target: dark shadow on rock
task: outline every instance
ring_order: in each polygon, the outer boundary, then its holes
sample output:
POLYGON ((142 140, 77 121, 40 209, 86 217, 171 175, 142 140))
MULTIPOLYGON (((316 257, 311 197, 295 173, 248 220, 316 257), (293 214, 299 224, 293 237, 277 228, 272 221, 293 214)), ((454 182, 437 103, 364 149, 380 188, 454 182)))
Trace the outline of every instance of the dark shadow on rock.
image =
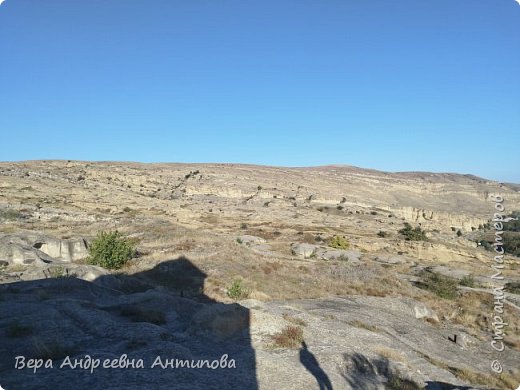
POLYGON ((206 275, 186 257, 160 263, 152 269, 132 275, 111 275, 101 276, 91 282, 72 277, 61 277, 17 282, 0 285, 0 383, 5 389, 52 389, 56 388, 93 389, 103 388, 110 389, 257 389, 255 353, 251 345, 249 310, 240 305, 219 303, 204 295, 203 290, 206 275), (15 369, 16 356, 25 356, 25 362, 33 358, 51 359, 54 368, 15 369), (60 369, 68 355, 72 363, 76 359, 86 365, 86 355, 99 360, 102 365, 92 370, 79 367, 72 369, 68 363, 60 369), (122 365, 127 368, 102 368, 105 359, 119 359, 126 354, 128 359, 122 365), (201 368, 187 368, 186 364, 197 365, 201 368), (177 368, 171 368, 170 363, 181 365, 177 368), (144 368, 138 368, 140 358, 144 368))
POLYGON ((355 352, 353 355, 343 355, 347 370, 343 375, 349 385, 354 389, 372 389, 384 387, 389 390, 417 390, 423 388, 409 379, 401 378, 398 374, 391 369, 389 360, 384 358, 369 359, 363 355, 355 352))
POLYGON ((473 387, 464 386, 449 384, 449 383, 433 381, 428 381, 424 390, 469 390, 476 389, 473 387))
POLYGON ((333 388, 329 378, 325 372, 320 366, 317 360, 313 354, 307 349, 307 345, 303 340, 302 345, 299 352, 300 361, 304 366, 316 379, 318 383, 320 390, 332 390, 333 388))

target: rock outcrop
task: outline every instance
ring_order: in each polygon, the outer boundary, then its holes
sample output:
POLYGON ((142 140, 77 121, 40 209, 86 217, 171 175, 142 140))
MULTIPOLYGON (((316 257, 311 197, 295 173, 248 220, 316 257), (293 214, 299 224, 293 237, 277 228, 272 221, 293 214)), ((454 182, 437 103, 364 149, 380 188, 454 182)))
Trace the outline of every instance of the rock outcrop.
POLYGON ((41 234, 29 233, 19 233, 0 236, 0 261, 6 262, 6 265, 42 265, 53 262, 70 262, 83 259, 88 256, 88 250, 86 240, 80 238, 76 239, 59 239, 41 234))

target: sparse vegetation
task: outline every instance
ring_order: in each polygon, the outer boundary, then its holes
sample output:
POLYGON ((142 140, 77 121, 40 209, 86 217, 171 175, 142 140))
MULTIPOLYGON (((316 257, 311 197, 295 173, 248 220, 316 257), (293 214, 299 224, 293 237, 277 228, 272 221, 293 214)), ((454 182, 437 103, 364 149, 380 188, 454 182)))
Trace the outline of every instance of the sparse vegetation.
POLYGON ((227 293, 228 297, 229 297, 235 300, 243 299, 247 298, 250 294, 250 291, 244 288, 243 284, 241 279, 235 279, 229 287, 228 286, 227 293))
POLYGON ((357 328, 360 328, 368 330, 375 333, 382 332, 380 331, 382 330, 377 327, 363 322, 358 320, 354 320, 349 323, 349 324, 357 328))
POLYGON ((520 257, 520 234, 519 234, 515 232, 505 232, 503 235, 503 247, 505 252, 509 254, 511 254, 515 256, 520 257))
POLYGON ((99 232, 96 238, 89 244, 89 253, 88 262, 94 265, 98 265, 108 269, 117 269, 122 267, 127 262, 136 255, 136 249, 133 241, 123 236, 118 230, 110 232, 99 232))
POLYGON ((387 390, 421 390, 422 386, 411 380, 402 378, 397 375, 391 375, 388 379, 386 386, 387 390))
POLYGON ((303 328, 296 326, 288 326, 276 334, 271 336, 274 348, 279 348, 294 349, 299 348, 303 340, 303 328))
POLYGON ((69 273, 69 270, 61 266, 56 266, 58 267, 52 267, 48 269, 48 273, 49 277, 54 278, 59 278, 74 277, 78 276, 74 273, 69 273))
POLYGON ((340 249, 348 249, 350 245, 348 241, 345 237, 341 236, 334 236, 329 240, 328 245, 329 246, 333 248, 340 249))
POLYGON ((471 287, 475 287, 476 285, 476 283, 473 275, 469 274, 471 275, 467 275, 462 278, 459 283, 462 286, 471 287))
POLYGON ((387 235, 387 232, 380 230, 377 234, 377 236, 382 238, 387 237, 388 233, 387 235))
POLYGON ((507 222, 506 221, 503 225, 503 230, 506 231, 516 232, 520 232, 520 211, 514 211, 507 217, 516 218, 507 222))
POLYGON ((518 294, 520 294, 520 282, 507 282, 505 286, 505 290, 511 293, 518 294))
POLYGON ((461 230, 459 228, 456 233, 457 237, 461 237, 463 234, 461 230))
POLYGON ((478 241, 478 245, 479 244, 485 249, 489 251, 493 250, 493 246, 486 240, 484 239, 482 239, 478 241))
POLYGON ((19 219, 23 218, 23 214, 19 211, 12 209, 0 209, 0 220, 11 221, 19 220, 19 219))
POLYGON ((457 287, 458 283, 456 279, 433 272, 427 271, 423 271, 420 275, 422 278, 422 282, 418 283, 418 286, 432 292, 438 296, 445 299, 454 299, 457 295, 457 287))
POLYGON ((306 326, 307 324, 305 321, 297 317, 289 315, 290 314, 283 314, 283 316, 282 317, 287 321, 299 326, 306 326))
POLYGON ((407 222, 404 223, 404 228, 400 230, 399 231, 400 234, 404 236, 407 241, 426 241, 427 237, 425 231, 423 230, 418 226, 414 228, 407 222))

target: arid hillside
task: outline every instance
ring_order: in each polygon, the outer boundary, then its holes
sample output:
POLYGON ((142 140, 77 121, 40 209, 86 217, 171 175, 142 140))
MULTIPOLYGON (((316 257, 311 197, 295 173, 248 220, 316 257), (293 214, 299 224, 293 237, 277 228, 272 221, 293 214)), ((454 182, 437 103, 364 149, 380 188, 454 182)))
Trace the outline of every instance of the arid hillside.
MULTIPOLYGON (((21 385, 30 377, 33 388, 41 388, 43 382, 64 383, 74 378, 65 372, 49 372, 31 376, 12 369, 13 353, 33 353, 57 359, 69 354, 141 354, 150 358, 167 347, 177 349, 182 356, 213 356, 224 349, 254 363, 218 380, 221 389, 233 381, 246 388, 340 388, 351 389, 407 388, 447 389, 449 385, 510 388, 520 381, 516 363, 520 360, 520 303, 516 231, 507 232, 508 247, 502 272, 508 296, 504 315, 509 323, 504 340, 507 350, 498 354, 488 345, 493 338, 493 252, 489 250, 495 235, 489 222, 496 210, 491 195, 501 195, 507 215, 520 210, 520 187, 467 175, 414 172, 389 173, 344 166, 289 168, 228 164, 146 164, 117 162, 31 161, 0 164, 0 329, 9 341, 0 348, 0 359, 8 384, 21 385), (87 256, 98 233, 118 230, 138 249, 121 268, 109 270, 92 263, 87 256), (501 375, 491 373, 489 363, 499 355, 505 370, 501 375), (3 313, 22 312, 16 321, 3 313), (295 377, 294 384, 283 381, 289 374, 295 377)), ((188 375, 174 378, 186 388, 203 388, 217 379, 206 373, 199 378, 188 375)), ((135 385, 156 381, 158 388, 165 388, 175 374, 160 378, 152 369, 136 376, 135 385)), ((102 380, 110 373, 100 371, 93 377, 102 380)), ((117 378, 122 387, 126 377, 117 378)))

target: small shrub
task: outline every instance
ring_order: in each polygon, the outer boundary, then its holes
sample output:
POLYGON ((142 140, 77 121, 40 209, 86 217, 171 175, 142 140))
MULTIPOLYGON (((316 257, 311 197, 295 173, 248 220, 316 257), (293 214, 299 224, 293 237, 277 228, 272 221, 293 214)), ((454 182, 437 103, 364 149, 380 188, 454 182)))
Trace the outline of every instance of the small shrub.
POLYGON ((0 220, 12 221, 17 220, 23 218, 23 214, 20 212, 16 210, 10 209, 3 209, 5 210, 0 210, 0 220))
POLYGON ((70 270, 61 266, 56 266, 58 267, 53 267, 48 269, 48 274, 50 278, 68 278, 77 277, 77 274, 69 271, 70 270))
POLYGON ((244 229, 248 229, 248 225, 246 223, 242 223, 240 227, 242 228, 240 229, 246 230, 244 229))
POLYGON ((242 244, 243 242, 244 241, 240 238, 237 238, 236 241, 238 244, 242 244))
POLYGON ((510 221, 503 224, 503 228, 505 231, 520 232, 520 211, 514 211, 507 217, 516 218, 510 221))
POLYGON ((461 230, 459 228, 456 233, 457 237, 461 237, 463 234, 461 230))
POLYGON ((227 295, 231 298, 235 300, 247 298, 249 295, 249 291, 244 288, 240 279, 235 279, 232 283, 228 288, 227 291, 227 295))
POLYGON ((382 238, 387 237, 387 233, 384 231, 379 231, 377 234, 377 236, 382 238))
POLYGON ((288 348, 292 349, 299 348, 303 340, 303 331, 301 327, 295 326, 288 326, 280 332, 276 334, 271 336, 273 342, 273 346, 277 348, 288 348))
POLYGON ((454 299, 457 295, 457 287, 458 283, 456 279, 436 273, 427 271, 423 271, 421 275, 423 279, 418 285, 419 287, 423 288, 432 292, 438 296, 445 299, 454 299))
POLYGON ((520 282, 509 282, 505 284, 505 290, 511 293, 518 294, 520 294, 520 282))
POLYGON ((462 286, 471 287, 475 287, 476 283, 474 278, 473 275, 466 275, 460 280, 459 284, 462 286))
POLYGON ((135 243, 129 239, 124 237, 118 230, 111 232, 100 232, 89 246, 89 253, 88 262, 94 265, 98 265, 108 269, 117 269, 123 266, 129 260, 136 255, 135 243))
POLYGON ((334 236, 334 237, 330 239, 328 245, 333 248, 340 249, 348 249, 350 245, 349 243, 344 237, 340 236, 334 236))
POLYGON ((515 232, 507 232, 503 234, 503 247, 505 252, 511 254, 515 256, 520 257, 520 234, 519 234, 515 232))
POLYGON ((392 375, 388 380, 386 388, 389 390, 421 390, 422 386, 413 381, 408 379, 404 379, 397 376, 392 375))
POLYGON ((486 240, 482 239, 483 240, 478 241, 478 245, 479 243, 484 249, 488 251, 492 251, 493 250, 493 246, 486 240))
POLYGON ((407 241, 426 241, 427 239, 424 229, 423 231, 419 226, 415 228, 412 228, 412 227, 409 223, 405 222, 404 225, 405 226, 403 229, 399 230, 399 233, 403 235, 407 241))

